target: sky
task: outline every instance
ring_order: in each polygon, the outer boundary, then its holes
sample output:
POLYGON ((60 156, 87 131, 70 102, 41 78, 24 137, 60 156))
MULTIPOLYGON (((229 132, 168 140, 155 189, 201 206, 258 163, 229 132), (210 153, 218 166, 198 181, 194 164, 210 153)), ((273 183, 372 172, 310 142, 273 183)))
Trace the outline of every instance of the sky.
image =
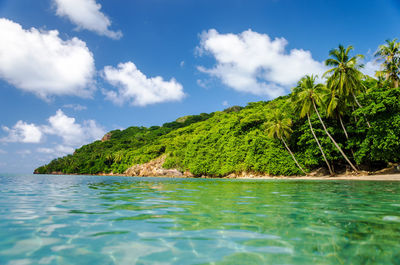
POLYGON ((287 94, 300 78, 307 74, 323 74, 327 69, 324 63, 330 50, 340 44, 354 46, 353 54, 364 54, 364 73, 372 75, 379 66, 372 55, 386 39, 399 38, 400 14, 400 1, 392 0, 182 0, 0 0, 0 173, 31 173, 35 168, 61 156, 72 153, 76 148, 99 139, 108 131, 136 126, 161 125, 182 116, 219 111, 234 105, 244 106, 249 102, 268 100, 287 94))

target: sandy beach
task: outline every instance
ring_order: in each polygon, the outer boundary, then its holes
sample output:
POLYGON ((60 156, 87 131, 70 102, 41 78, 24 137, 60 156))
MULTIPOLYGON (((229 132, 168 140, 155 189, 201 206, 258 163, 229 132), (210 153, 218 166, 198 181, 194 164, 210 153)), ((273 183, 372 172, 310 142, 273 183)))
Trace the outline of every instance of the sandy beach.
POLYGON ((292 177, 284 176, 256 176, 258 177, 250 176, 242 176, 236 178, 240 179, 269 179, 271 180, 276 179, 280 179, 303 180, 349 180, 372 181, 400 181, 400 174, 379 174, 377 175, 339 175, 332 177, 328 175, 326 176, 290 176, 292 177))

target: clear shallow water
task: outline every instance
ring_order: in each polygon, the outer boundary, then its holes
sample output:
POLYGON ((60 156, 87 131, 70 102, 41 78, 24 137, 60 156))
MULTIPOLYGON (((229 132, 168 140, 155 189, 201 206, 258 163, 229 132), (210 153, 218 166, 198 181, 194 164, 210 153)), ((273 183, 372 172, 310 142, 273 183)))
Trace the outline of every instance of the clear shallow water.
POLYGON ((0 176, 0 264, 233 264, 400 264, 400 182, 304 181, 248 181, 234 180, 133 178, 85 176, 0 176))

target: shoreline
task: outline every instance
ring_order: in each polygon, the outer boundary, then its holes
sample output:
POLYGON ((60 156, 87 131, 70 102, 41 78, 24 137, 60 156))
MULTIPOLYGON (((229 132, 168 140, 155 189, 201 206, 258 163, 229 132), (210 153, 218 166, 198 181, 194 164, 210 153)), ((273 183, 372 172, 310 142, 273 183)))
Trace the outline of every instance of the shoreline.
POLYGON ((205 176, 198 177, 178 176, 155 175, 153 176, 131 176, 123 174, 96 174, 93 176, 112 176, 133 177, 148 178, 146 177, 167 178, 171 178, 194 179, 242 179, 265 180, 348 180, 371 181, 400 181, 400 173, 395 173, 391 174, 381 174, 357 175, 343 174, 337 175, 332 177, 328 175, 318 176, 276 176, 258 175, 246 174, 232 177, 232 176, 219 177, 205 176))
POLYGON ((237 179, 251 179, 280 180, 278 179, 286 180, 290 179, 291 180, 347 180, 370 181, 400 181, 400 174, 381 174, 379 175, 342 175, 334 176, 332 177, 328 175, 324 176, 291 176, 293 177, 287 176, 267 176, 253 177, 245 176, 241 177, 237 177, 237 179))
MULTIPOLYGON (((165 178, 212 179, 243 179, 266 180, 348 180, 371 181, 400 181, 400 173, 398 169, 392 166, 388 168, 373 172, 361 171, 357 174, 354 172, 343 172, 333 176, 327 175, 317 170, 306 176, 299 175, 289 176, 275 176, 253 172, 247 172, 233 173, 223 176, 211 176, 207 175, 197 176, 187 172, 182 173, 175 169, 173 170, 166 170, 162 169, 161 164, 159 165, 151 165, 151 167, 145 170, 137 172, 133 171, 134 175, 127 172, 123 173, 108 173, 86 174, 76 174, 78 173, 67 174, 60 172, 51 172, 50 175, 80 175, 103 176, 135 177, 140 177, 144 178, 148 177, 165 178)), ((144 166, 142 165, 136 165, 135 167, 140 166, 144 166)), ((38 174, 36 171, 34 174, 38 174)))

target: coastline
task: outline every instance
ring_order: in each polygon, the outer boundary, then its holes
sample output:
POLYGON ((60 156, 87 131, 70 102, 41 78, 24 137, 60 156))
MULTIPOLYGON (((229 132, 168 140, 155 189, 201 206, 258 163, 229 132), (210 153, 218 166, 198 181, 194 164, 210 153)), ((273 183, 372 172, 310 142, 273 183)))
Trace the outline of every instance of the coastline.
POLYGON ((332 177, 328 175, 322 176, 270 176, 250 177, 246 176, 240 177, 237 178, 240 179, 264 179, 269 180, 280 179, 303 180, 348 180, 371 181, 400 181, 400 174, 380 174, 376 175, 340 175, 334 176, 332 177))
POLYGON ((243 174, 234 176, 230 175, 222 177, 204 176, 197 177, 193 176, 173 175, 159 175, 137 176, 132 176, 124 174, 107 174, 103 173, 101 174, 94 174, 97 176, 112 176, 135 177, 140 177, 144 178, 148 177, 171 178, 179 178, 202 179, 243 179, 266 180, 330 180, 348 180, 371 181, 400 181, 400 173, 386 174, 361 174, 357 175, 347 174, 340 174, 332 177, 328 175, 318 176, 273 176, 263 175, 243 174))

